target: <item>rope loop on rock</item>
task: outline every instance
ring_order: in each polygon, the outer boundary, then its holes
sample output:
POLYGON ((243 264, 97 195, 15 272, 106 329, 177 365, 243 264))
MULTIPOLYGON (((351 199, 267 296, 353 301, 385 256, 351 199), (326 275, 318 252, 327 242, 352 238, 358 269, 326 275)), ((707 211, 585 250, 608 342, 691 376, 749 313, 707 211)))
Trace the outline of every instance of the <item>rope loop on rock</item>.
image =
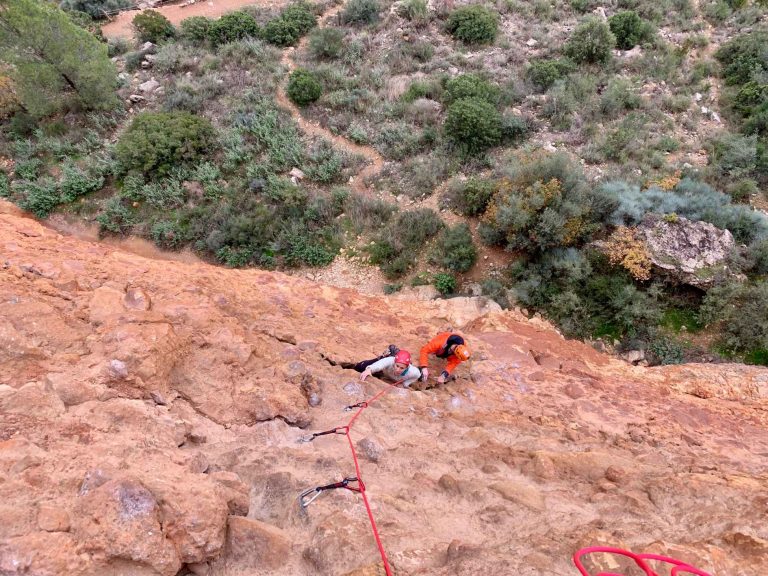
MULTIPOLYGON (((684 574, 689 574, 695 576, 711 576, 710 574, 696 568, 684 562, 672 558, 654 554, 644 553, 640 554, 614 547, 598 546, 593 546, 580 549, 573 555, 573 561, 577 568, 583 576, 590 576, 590 574, 583 565, 582 560, 583 556, 595 553, 603 553, 614 554, 627 557, 634 561, 637 566, 644 571, 645 576, 659 576, 648 564, 646 561, 655 561, 673 565, 668 576, 678 576, 684 574)), ((594 576, 623 576, 610 572, 600 572, 594 576)))

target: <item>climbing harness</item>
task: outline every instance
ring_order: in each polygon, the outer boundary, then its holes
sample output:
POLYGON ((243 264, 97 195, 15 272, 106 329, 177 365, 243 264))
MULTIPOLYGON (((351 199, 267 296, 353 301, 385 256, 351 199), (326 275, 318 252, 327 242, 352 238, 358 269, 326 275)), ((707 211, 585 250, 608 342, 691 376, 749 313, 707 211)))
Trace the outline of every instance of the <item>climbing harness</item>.
POLYGON ((302 509, 306 509, 309 505, 325 491, 335 489, 344 488, 356 492, 361 492, 363 488, 357 477, 346 477, 342 481, 309 489, 301 493, 299 497, 299 503, 302 509), (348 484, 352 482, 358 483, 358 487, 350 486, 348 484))
POLYGON ((325 491, 341 488, 357 492, 361 495, 368 515, 375 541, 381 557, 386 576, 393 576, 381 541, 362 479, 361 469, 350 433, 351 428, 363 410, 404 381, 401 379, 378 393, 368 400, 345 407, 344 411, 348 412, 357 409, 355 413, 345 426, 341 426, 325 431, 315 433, 301 437, 298 441, 304 443, 313 441, 318 437, 337 434, 346 436, 349 444, 357 476, 349 476, 338 482, 305 490, 299 495, 299 504, 301 511, 305 512, 308 506, 325 491), (348 486, 354 482, 358 486, 348 486))
MULTIPOLYGON (((694 567, 686 563, 672 558, 654 554, 639 554, 629 551, 613 547, 595 546, 581 549, 576 552, 573 557, 573 561, 577 568, 583 576, 590 576, 590 574, 585 568, 582 562, 582 557, 594 553, 603 553, 614 554, 624 556, 633 560, 639 568, 643 570, 646 576, 660 576, 648 565, 647 561, 656 561, 673 565, 668 576, 675 576, 686 574, 697 576, 711 576, 710 574, 694 567)), ((621 576, 623 575, 611 572, 600 572, 594 576, 621 576)))

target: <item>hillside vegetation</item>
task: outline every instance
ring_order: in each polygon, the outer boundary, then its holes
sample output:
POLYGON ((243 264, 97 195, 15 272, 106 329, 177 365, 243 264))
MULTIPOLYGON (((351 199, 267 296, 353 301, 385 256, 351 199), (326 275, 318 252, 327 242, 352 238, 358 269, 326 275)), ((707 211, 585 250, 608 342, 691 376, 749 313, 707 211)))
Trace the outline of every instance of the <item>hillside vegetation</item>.
POLYGON ((145 11, 134 17, 135 39, 102 38, 96 16, 123 4, 114 0, 47 2, 7 0, 0 5, 0 194, 42 219, 54 212, 98 222, 103 234, 140 235, 171 251, 189 247, 208 259, 232 267, 288 268, 330 265, 342 248, 382 269, 393 292, 408 284, 433 283, 444 296, 481 291, 501 304, 544 313, 569 336, 598 340, 619 351, 642 350, 651 364, 729 357, 768 364, 768 216, 758 209, 768 207, 768 5, 762 0, 500 1, 483 3, 413 0, 350 0, 338 5, 292 1, 279 9, 248 7, 213 20, 196 15, 174 25, 158 11, 145 11), (689 222, 710 224, 708 235, 728 230, 733 239, 718 262, 683 280, 649 251, 659 229, 685 236, 689 222), (503 253, 503 267, 484 266, 488 252, 503 253), (306 134, 293 114, 319 128, 306 134))

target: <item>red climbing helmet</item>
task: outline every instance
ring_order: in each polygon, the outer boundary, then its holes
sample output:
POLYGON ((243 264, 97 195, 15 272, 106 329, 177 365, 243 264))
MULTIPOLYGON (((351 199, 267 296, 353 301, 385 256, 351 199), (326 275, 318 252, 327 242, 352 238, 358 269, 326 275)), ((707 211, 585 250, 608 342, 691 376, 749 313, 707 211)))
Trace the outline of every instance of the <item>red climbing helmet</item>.
POLYGON ((396 363, 404 364, 409 365, 411 361, 411 356, 409 352, 405 350, 401 350, 397 352, 394 358, 396 363))

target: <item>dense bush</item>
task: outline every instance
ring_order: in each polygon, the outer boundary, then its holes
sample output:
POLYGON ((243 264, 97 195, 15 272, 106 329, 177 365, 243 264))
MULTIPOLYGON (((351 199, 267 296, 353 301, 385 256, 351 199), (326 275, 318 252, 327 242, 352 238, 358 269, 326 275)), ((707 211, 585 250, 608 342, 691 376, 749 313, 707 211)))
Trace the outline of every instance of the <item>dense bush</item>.
POLYGON ((434 286, 441 295, 446 296, 455 292, 456 286, 456 279, 453 275, 445 273, 437 273, 434 277, 434 286))
POLYGON ((575 69, 573 63, 566 59, 542 59, 532 61, 526 71, 527 77, 537 90, 543 92, 547 90, 558 80, 566 76, 575 69))
POLYGON ((444 100, 448 103, 467 98, 477 98, 488 102, 495 105, 499 102, 501 94, 500 88, 496 84, 492 84, 486 80, 475 74, 470 73, 468 74, 463 74, 447 80, 445 84, 445 91, 444 100))
POLYGON ((184 112, 153 113, 145 112, 136 116, 129 127, 122 135, 115 149, 115 154, 123 172, 136 171, 143 173, 156 172, 162 174, 169 172, 173 167, 181 164, 195 162, 206 153, 212 152, 216 145, 215 131, 207 119, 184 112))
POLYGON ((129 232, 134 223, 133 215, 130 210, 124 205, 122 200, 118 197, 112 197, 105 205, 105 209, 96 217, 102 232, 104 231, 116 234, 125 234, 129 232))
POLYGON ((0 171, 0 198, 9 198, 11 194, 9 180, 7 176, 4 172, 0 171))
POLYGON ((608 84, 600 100, 600 110, 603 115, 610 118, 614 118, 626 111, 640 108, 642 102, 642 98, 633 84, 628 80, 620 78, 613 78, 608 84))
POLYGON ((578 337, 606 337, 613 338, 632 337, 646 337, 661 318, 658 287, 652 286, 646 291, 639 290, 626 272, 614 270, 603 256, 593 251, 586 252, 568 248, 544 252, 541 257, 519 265, 514 272, 512 292, 517 303, 530 308, 544 311, 551 320, 555 321, 566 335, 578 337))
POLYGON ((426 0, 403 0, 399 10, 399 15, 417 24, 424 24, 429 21, 429 12, 428 5, 426 0))
POLYGON ((72 202, 77 198, 95 191, 101 189, 104 183, 104 179, 102 175, 92 175, 73 165, 64 165, 62 172, 62 178, 60 184, 61 202, 66 203, 72 202))
POLYGON ((616 44, 616 39, 606 23, 595 17, 589 17, 577 26, 565 46, 565 53, 573 60, 578 63, 604 63, 610 60, 612 51, 616 44))
POLYGON ((599 227, 605 217, 613 211, 615 204, 609 194, 588 184, 579 166, 563 154, 543 155, 539 154, 529 158, 521 158, 520 162, 507 168, 505 181, 501 182, 483 218, 479 232, 486 242, 503 246, 510 250, 523 250, 532 254, 560 247, 576 246, 588 240, 599 227))
POLYGON ((300 106, 305 106, 317 100, 322 95, 322 86, 314 73, 304 69, 296 69, 291 73, 286 91, 289 98, 295 103, 300 106))
POLYGON ((135 29, 137 37, 140 42, 145 42, 149 41, 155 43, 174 37, 176 32, 174 27, 168 19, 160 13, 154 10, 144 10, 135 16, 132 21, 133 28, 135 29))
POLYGON ((48 216, 61 201, 61 196, 57 185, 55 181, 47 176, 34 181, 18 181, 14 182, 14 193, 19 195, 18 204, 21 208, 30 212, 39 218, 44 218, 48 216))
POLYGON ((464 181, 454 180, 450 184, 446 193, 446 198, 449 204, 455 209, 466 216, 478 216, 484 213, 492 197, 495 190, 495 185, 493 181, 485 179, 474 177, 464 181))
POLYGON ((760 350, 768 350, 768 282, 763 281, 755 284, 743 283, 733 283, 711 288, 707 293, 700 311, 702 317, 706 323, 717 323, 721 336, 721 345, 729 352, 745 353, 760 350))
POLYGON ((473 242, 471 233, 467 224, 463 223, 445 229, 438 238, 433 255, 433 261, 443 268, 452 272, 459 273, 467 272, 477 260, 477 250, 473 242))
POLYGON ((768 31, 756 31, 751 33, 741 35, 734 38, 720 47, 714 55, 723 67, 723 75, 727 85, 743 85, 752 80, 756 73, 768 70, 768 55, 765 48, 768 44, 768 31))
POLYGON ((639 44, 651 40, 654 32, 651 24, 643 19, 634 11, 623 11, 614 15, 609 18, 609 24, 610 30, 616 38, 616 45, 623 50, 628 50, 639 44))
POLYGON ((498 30, 499 18, 497 13, 479 5, 471 5, 457 8, 450 14, 446 23, 446 30, 455 38, 468 44, 486 44, 491 43, 495 40, 498 30))
POLYGON ((269 21, 263 28, 262 35, 268 42, 277 46, 284 47, 296 44, 298 40, 316 26, 316 18, 309 5, 303 2, 297 2, 286 7, 278 17, 269 21))
POLYGON ((247 38, 258 38, 260 30, 258 24, 253 16, 243 11, 235 11, 224 15, 210 24, 208 35, 210 41, 213 46, 218 46, 247 38))
POLYGON ((131 0, 62 0, 59 5, 63 10, 75 12, 82 12, 87 14, 94 19, 102 19, 107 17, 107 14, 113 13, 119 10, 123 10, 132 7, 135 3, 131 0))
POLYGON ((470 154, 475 154, 499 143, 502 136, 502 120, 501 116, 494 106, 486 101, 478 98, 466 98, 452 103, 448 109, 445 124, 445 132, 448 139, 459 149, 470 154))
POLYGON ((401 213, 395 221, 389 223, 375 239, 369 250, 371 263, 380 266, 385 275, 389 278, 395 278, 403 275, 412 268, 416 257, 428 240, 432 238, 439 232, 443 225, 438 215, 432 209, 419 209, 401 213))
POLYGON ((341 22, 345 24, 366 25, 375 23, 379 18, 380 7, 377 0, 349 0, 341 14, 341 22))
POLYGON ((324 27, 313 30, 309 37, 308 46, 311 55, 316 59, 332 60, 339 57, 344 46, 344 35, 343 31, 337 28, 330 28, 324 27))
POLYGON ((182 20, 179 27, 180 35, 182 39, 193 45, 200 45, 204 43, 209 39, 210 31, 213 21, 203 16, 194 16, 182 20))
POLYGON ((730 196, 716 191, 704 183, 683 179, 674 189, 667 191, 654 187, 644 190, 624 182, 610 182, 603 185, 601 190, 615 201, 615 208, 609 218, 612 223, 630 225, 640 223, 646 213, 669 214, 676 214, 694 221, 707 221, 718 227, 730 230, 738 242, 748 244, 768 237, 768 217, 754 211, 748 206, 732 204, 730 196))

